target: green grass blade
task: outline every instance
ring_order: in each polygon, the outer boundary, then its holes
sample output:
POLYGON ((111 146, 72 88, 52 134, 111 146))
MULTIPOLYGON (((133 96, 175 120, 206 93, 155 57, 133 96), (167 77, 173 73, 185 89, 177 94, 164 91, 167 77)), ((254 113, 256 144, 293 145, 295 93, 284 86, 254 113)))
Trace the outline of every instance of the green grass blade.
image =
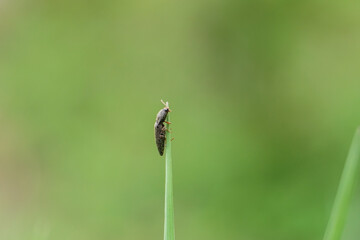
MULTIPOLYGON (((171 133, 167 131, 166 136, 165 158, 166 163, 165 172, 166 170, 165 189, 165 210, 164 233, 164 240, 174 240, 175 238, 174 214, 173 197, 173 191, 172 172, 172 168, 171 145, 171 133)), ((169 122, 170 122, 170 118, 168 113, 167 120, 169 122)), ((166 125, 167 129, 169 129, 169 124, 166 125)))
POLYGON ((353 139, 345 165, 343 171, 337 193, 331 214, 327 228, 325 233, 324 240, 340 240, 345 224, 351 200, 358 170, 358 167, 360 159, 360 128, 358 128, 353 139))

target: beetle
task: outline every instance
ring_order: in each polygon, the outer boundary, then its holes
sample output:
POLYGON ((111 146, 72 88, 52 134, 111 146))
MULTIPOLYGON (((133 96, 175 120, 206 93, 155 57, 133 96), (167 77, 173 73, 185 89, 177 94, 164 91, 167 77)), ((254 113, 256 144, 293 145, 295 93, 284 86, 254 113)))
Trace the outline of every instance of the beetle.
POLYGON ((155 138, 156 144, 160 155, 162 156, 164 152, 166 137, 166 131, 168 131, 165 126, 164 123, 170 124, 170 122, 165 121, 168 113, 171 112, 171 111, 168 105, 168 102, 164 103, 161 99, 161 101, 165 106, 164 108, 159 111, 156 117, 155 124, 154 123, 155 138))

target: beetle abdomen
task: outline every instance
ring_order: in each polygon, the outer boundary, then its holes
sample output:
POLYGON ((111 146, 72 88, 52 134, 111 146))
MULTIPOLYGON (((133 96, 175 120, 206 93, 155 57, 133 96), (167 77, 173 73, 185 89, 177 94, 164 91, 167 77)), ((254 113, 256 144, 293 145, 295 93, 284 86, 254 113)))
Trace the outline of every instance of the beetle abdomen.
POLYGON ((155 124, 155 138, 157 147, 160 155, 162 156, 164 152, 165 145, 166 139, 165 127, 162 122, 161 124, 155 124))
POLYGON ((164 122, 166 118, 169 111, 169 110, 167 107, 160 110, 157 115, 154 127, 155 133, 155 138, 157 147, 159 152, 161 156, 163 155, 165 146, 166 138, 166 129, 164 125, 164 122))

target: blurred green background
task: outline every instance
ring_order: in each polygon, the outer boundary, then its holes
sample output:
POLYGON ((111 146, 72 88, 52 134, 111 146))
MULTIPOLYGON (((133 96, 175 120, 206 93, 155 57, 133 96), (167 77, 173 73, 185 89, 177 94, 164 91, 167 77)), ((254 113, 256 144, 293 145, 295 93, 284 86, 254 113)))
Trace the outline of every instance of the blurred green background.
POLYGON ((162 106, 160 98, 170 102, 173 136, 174 194, 176 239, 309 240, 322 239, 342 169, 353 134, 360 121, 359 103, 360 99, 360 2, 346 1, 224 1, 218 0, 166 1, 162 0, 140 1, 0 0, 0 239, 9 240, 57 240, 138 239, 157 240, 163 238, 164 174, 164 158, 159 157, 154 140, 153 126, 156 114, 162 106))

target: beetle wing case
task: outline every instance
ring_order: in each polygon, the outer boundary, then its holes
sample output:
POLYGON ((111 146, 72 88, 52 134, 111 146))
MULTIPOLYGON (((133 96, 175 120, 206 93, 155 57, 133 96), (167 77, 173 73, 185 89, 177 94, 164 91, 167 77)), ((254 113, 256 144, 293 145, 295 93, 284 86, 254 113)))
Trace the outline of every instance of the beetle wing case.
POLYGON ((158 113, 156 117, 156 120, 154 125, 155 135, 156 144, 160 155, 162 156, 164 152, 166 137, 166 129, 164 125, 164 122, 166 118, 169 111, 169 109, 167 108, 162 108, 158 113))
POLYGON ((157 147, 160 155, 162 156, 164 152, 166 138, 165 127, 163 124, 159 124, 161 125, 155 123, 155 138, 157 147))

